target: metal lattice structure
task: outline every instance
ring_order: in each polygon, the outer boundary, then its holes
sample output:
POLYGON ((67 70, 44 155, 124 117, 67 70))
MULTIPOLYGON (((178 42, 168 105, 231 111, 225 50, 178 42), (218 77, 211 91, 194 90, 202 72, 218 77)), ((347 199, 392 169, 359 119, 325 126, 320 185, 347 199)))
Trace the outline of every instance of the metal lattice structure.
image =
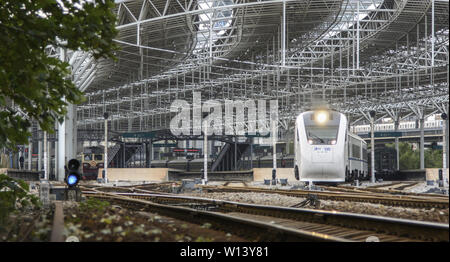
POLYGON ((278 100, 280 125, 287 128, 298 113, 322 103, 349 115, 353 122, 363 120, 369 111, 376 111, 378 115, 392 116, 446 111, 448 106, 449 46, 449 2, 435 0, 200 0, 116 0, 117 26, 119 32, 116 41, 122 49, 116 53, 117 62, 109 60, 94 60, 90 54, 78 51, 67 51, 65 58, 72 65, 73 81, 87 94, 87 102, 77 107, 77 118, 79 129, 101 128, 105 110, 111 117, 111 129, 119 132, 153 130, 167 128, 174 114, 170 112, 170 105, 176 99, 183 99, 191 103, 194 91, 201 92, 202 101, 213 99, 221 101, 255 99, 278 100))

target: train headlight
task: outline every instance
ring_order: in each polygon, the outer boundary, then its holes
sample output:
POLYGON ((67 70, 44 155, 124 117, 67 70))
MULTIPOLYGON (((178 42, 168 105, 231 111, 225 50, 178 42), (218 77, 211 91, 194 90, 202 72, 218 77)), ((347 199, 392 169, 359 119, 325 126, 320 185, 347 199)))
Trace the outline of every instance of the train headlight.
POLYGON ((331 140, 331 144, 334 145, 336 144, 336 140, 331 140))
POLYGON ((320 124, 324 124, 327 120, 328 122, 328 113, 324 111, 321 111, 317 112, 315 116, 315 120, 320 124))
POLYGON ((308 142, 308 143, 312 145, 313 144, 313 140, 309 139, 308 142))

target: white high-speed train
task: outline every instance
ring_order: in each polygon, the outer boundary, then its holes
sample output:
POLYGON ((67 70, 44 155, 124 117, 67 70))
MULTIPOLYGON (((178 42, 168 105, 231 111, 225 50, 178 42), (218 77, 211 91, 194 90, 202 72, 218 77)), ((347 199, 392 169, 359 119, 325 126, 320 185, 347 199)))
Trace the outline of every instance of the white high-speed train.
POLYGON ((294 150, 295 148, 294 172, 296 179, 301 181, 316 182, 344 182, 350 180, 358 175, 359 179, 368 177, 367 154, 367 144, 363 139, 356 135, 347 132, 347 119, 344 114, 329 110, 317 110, 302 113, 296 118, 294 150))

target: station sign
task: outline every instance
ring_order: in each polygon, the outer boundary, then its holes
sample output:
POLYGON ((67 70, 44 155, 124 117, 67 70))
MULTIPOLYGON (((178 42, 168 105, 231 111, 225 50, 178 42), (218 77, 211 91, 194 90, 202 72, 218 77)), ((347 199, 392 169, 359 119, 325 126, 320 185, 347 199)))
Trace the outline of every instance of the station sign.
POLYGON ((443 146, 441 145, 432 145, 432 149, 435 150, 442 150, 443 148, 443 146))
MULTIPOLYGON (((390 131, 386 131, 388 132, 374 132, 374 137, 400 137, 402 136, 402 132, 390 131)), ((371 133, 368 133, 367 136, 363 136, 369 138, 371 137, 371 133)))
POLYGON ((191 153, 195 153, 200 152, 200 150, 195 148, 177 148, 173 149, 173 152, 186 152, 184 151, 191 153))
POLYGON ((127 138, 153 138, 155 137, 155 133, 153 132, 130 132, 128 133, 124 133, 123 132, 122 137, 127 138))
POLYGON ((154 142, 153 147, 177 147, 177 143, 155 143, 154 142))
POLYGON ((258 132, 254 132, 256 133, 245 133, 245 137, 262 137, 266 138, 270 137, 270 132, 266 133, 268 134, 263 135, 258 132))

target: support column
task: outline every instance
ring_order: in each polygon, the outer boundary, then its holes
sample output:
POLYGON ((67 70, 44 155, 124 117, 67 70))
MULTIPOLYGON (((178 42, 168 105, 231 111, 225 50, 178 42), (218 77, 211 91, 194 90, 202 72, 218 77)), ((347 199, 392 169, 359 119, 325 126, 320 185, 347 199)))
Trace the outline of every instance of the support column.
POLYGON ((28 170, 32 171, 32 154, 33 150, 32 143, 32 136, 31 136, 29 141, 28 150, 28 170))
MULTIPOLYGON (((448 117, 447 113, 444 113, 440 116, 444 116, 442 117, 443 119, 443 178, 444 182, 443 183, 444 188, 448 187, 447 179, 446 179, 448 174, 447 170, 448 166, 448 130, 449 132, 448 125, 448 117)), ((448 108, 447 111, 448 113, 448 108)))
POLYGON ((425 120, 424 117, 421 117, 419 121, 420 127, 420 169, 424 169, 425 167, 424 150, 424 124, 425 120))
POLYGON ((271 124, 272 122, 272 140, 273 158, 273 170, 276 170, 277 168, 276 150, 276 146, 277 134, 275 125, 276 125, 275 121, 277 120, 273 119, 272 118, 271 124))
POLYGON ((51 143, 48 139, 47 142, 47 153, 48 151, 47 156, 47 179, 50 180, 51 170, 51 160, 52 152, 51 143))
POLYGON ((67 145, 65 149, 66 155, 66 161, 67 161, 73 158, 76 158, 77 152, 77 138, 76 117, 76 106, 72 104, 69 104, 67 108, 67 113, 65 123, 66 121, 66 145, 67 145))
POLYGON ((250 138, 249 142, 250 140, 250 169, 253 169, 253 146, 254 138, 250 138))
MULTIPOLYGON (((145 144, 145 162, 146 160, 145 166, 146 168, 150 168, 150 157, 149 148, 149 144, 147 141, 145 144)), ((150 143, 151 145, 151 142, 150 143)))
POLYGON ((449 164, 449 146, 449 127, 448 110, 448 105, 447 107, 446 114, 447 116, 445 121, 444 119, 444 131, 446 144, 445 145, 447 150, 446 151, 446 155, 443 160, 446 162, 447 169, 450 165, 449 164))
POLYGON ((48 148, 47 133, 48 132, 44 131, 44 136, 43 140, 44 148, 44 180, 48 180, 48 148))
POLYGON ((60 181, 64 181, 65 175, 65 168, 64 170, 65 162, 65 154, 66 150, 65 147, 66 143, 65 138, 66 138, 65 133, 65 129, 66 129, 65 125, 65 121, 61 123, 58 123, 58 134, 57 132, 58 138, 58 144, 57 165, 57 180, 60 181))
POLYGON ((104 115, 104 120, 105 118, 104 125, 104 129, 105 133, 104 137, 105 139, 104 144, 104 163, 105 181, 103 182, 108 183, 108 176, 107 178, 108 172, 108 117, 109 117, 108 113, 105 112, 104 115))
POLYGON ((40 172, 42 169, 42 142, 40 139, 38 142, 38 161, 37 168, 38 170, 36 171, 40 172))
POLYGON ((374 124, 375 112, 373 111, 371 112, 370 113, 370 121, 371 139, 371 182, 374 183, 375 183, 375 150, 374 131, 374 124))
POLYGON ((57 177, 58 169, 58 143, 56 139, 54 142, 54 176, 55 180, 58 180, 58 175, 57 177))
POLYGON ((235 136, 234 149, 234 170, 237 170, 237 136, 235 136))
MULTIPOLYGON (((396 157, 396 170, 398 170, 400 169, 399 160, 400 162, 399 151, 399 138, 397 137, 395 137, 395 141, 396 157)), ((399 118, 395 119, 394 125, 395 127, 395 132, 398 132, 399 128, 399 123, 400 119, 399 118)))
POLYGON ((204 160, 204 177, 203 184, 207 184, 208 180, 207 173, 208 154, 207 145, 208 140, 207 139, 208 134, 207 127, 207 121, 205 121, 203 122, 204 128, 204 134, 203 132, 204 138, 203 148, 204 160))
POLYGON ((57 167, 56 178, 59 181, 64 181, 65 175, 65 169, 64 167, 69 160, 77 157, 77 141, 76 118, 76 106, 70 103, 67 107, 67 114, 63 122, 58 124, 58 130, 57 134, 58 138, 57 149, 57 158, 56 163, 57 167))

